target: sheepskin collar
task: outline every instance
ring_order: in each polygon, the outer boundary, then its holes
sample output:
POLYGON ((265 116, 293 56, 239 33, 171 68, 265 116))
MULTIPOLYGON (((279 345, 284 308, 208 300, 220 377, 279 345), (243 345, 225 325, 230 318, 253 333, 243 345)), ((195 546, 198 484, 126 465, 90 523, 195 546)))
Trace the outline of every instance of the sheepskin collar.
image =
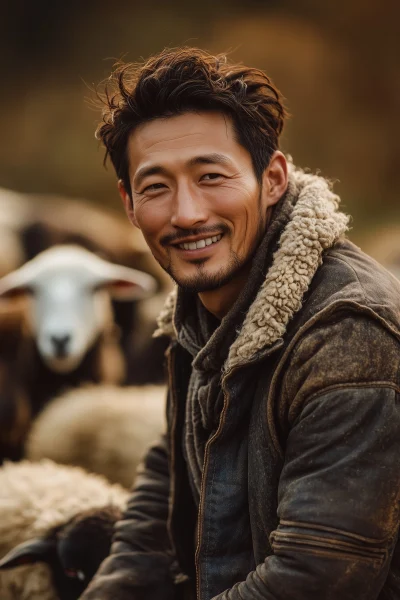
MULTIPOLYGON (((316 271, 322 262, 322 253, 331 246, 347 231, 348 217, 337 209, 341 199, 331 191, 330 183, 322 177, 307 173, 289 163, 289 182, 287 194, 293 206, 291 216, 280 237, 278 250, 274 254, 272 264, 258 293, 248 312, 236 339, 230 348, 229 354, 224 366, 224 371, 247 363, 261 350, 268 348, 284 335, 288 322, 301 307, 303 297, 309 286, 316 271)), ((158 327, 153 336, 167 335, 175 339, 174 318, 177 295, 177 287, 169 295, 157 321, 158 327)))

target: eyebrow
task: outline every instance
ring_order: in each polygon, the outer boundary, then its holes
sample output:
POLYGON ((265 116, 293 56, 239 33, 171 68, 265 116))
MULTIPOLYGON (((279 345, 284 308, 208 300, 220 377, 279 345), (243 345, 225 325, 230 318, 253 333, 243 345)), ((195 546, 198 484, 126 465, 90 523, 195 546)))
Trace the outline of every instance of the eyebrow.
MULTIPOLYGON (((201 155, 191 158, 187 163, 188 168, 198 165, 205 165, 209 164, 214 165, 218 165, 231 166, 232 164, 231 160, 223 154, 215 153, 210 153, 212 154, 201 155)), ((144 166, 138 170, 134 178, 135 186, 139 186, 146 177, 153 175, 163 175, 167 176, 171 173, 166 168, 160 165, 153 165, 148 167, 144 166)))
POLYGON ((222 154, 214 153, 194 157, 188 161, 188 166, 194 166, 204 164, 221 164, 227 166, 233 164, 229 158, 222 154))
POLYGON ((160 165, 152 165, 154 166, 144 167, 140 168, 135 175, 134 179, 134 183, 136 187, 140 185, 145 178, 152 175, 168 175, 168 171, 160 165))

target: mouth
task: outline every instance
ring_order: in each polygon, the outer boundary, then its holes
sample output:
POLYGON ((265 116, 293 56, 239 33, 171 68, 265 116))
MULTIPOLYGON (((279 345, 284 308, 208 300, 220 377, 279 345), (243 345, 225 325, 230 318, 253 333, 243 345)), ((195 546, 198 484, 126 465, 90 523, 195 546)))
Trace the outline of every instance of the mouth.
POLYGON ((176 244, 175 246, 181 250, 190 251, 202 250, 216 244, 220 241, 223 236, 222 234, 211 236, 205 237, 195 240, 190 240, 176 244))

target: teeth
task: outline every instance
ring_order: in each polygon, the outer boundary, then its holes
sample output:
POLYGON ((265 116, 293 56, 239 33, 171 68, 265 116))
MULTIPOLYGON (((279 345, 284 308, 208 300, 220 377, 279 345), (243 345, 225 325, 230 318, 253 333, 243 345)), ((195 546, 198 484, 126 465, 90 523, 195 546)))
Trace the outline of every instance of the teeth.
POLYGON ((220 233, 219 235, 199 240, 196 242, 184 243, 179 245, 180 249, 191 250, 200 249, 210 245, 217 242, 221 239, 222 235, 220 233))

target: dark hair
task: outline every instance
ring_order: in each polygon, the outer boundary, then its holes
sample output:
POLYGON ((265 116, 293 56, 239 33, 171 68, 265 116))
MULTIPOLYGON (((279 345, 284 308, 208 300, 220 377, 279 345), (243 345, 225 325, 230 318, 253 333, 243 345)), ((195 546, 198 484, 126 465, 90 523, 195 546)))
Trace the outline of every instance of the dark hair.
POLYGON ((214 56, 203 50, 195 48, 166 49, 142 64, 119 64, 105 83, 104 91, 97 93, 103 104, 102 121, 95 132, 106 148, 105 160, 110 157, 119 179, 123 181, 126 191, 131 194, 127 148, 129 135, 138 125, 157 118, 177 115, 192 111, 218 111, 230 117, 239 143, 248 151, 251 156, 256 177, 260 181, 263 172, 269 163, 272 154, 278 147, 278 141, 286 115, 281 95, 268 76, 263 71, 238 64, 229 64, 225 55, 214 56))

